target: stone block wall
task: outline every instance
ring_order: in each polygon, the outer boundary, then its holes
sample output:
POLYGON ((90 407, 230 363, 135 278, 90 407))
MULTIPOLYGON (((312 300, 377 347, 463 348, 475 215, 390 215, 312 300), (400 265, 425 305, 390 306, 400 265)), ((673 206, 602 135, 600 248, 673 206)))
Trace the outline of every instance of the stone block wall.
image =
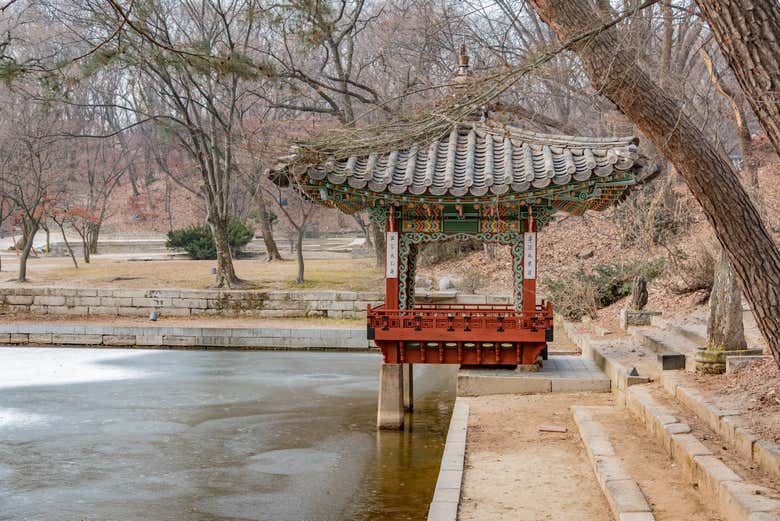
POLYGON ((291 349, 318 350, 368 350, 370 345, 364 328, 246 328, 142 326, 116 327, 109 325, 65 325, 48 323, 36 324, 0 324, 0 344, 46 346, 63 346, 72 345, 96 347, 157 348, 262 350, 291 349))
POLYGON ((271 291, 237 290, 141 289, 83 288, 55 288, 29 286, 0 288, 0 312, 17 313, 87 316, 94 315, 129 316, 148 316, 151 311, 156 310, 160 316, 246 316, 270 318, 298 317, 363 318, 368 304, 377 305, 383 302, 383 294, 376 292, 325 291, 305 291, 287 290, 271 291))

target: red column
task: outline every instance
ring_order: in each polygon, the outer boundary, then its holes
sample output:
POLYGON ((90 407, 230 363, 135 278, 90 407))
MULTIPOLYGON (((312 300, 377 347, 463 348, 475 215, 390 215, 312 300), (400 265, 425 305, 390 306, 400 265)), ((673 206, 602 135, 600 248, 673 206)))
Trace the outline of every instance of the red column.
POLYGON ((533 217, 533 210, 529 206, 529 215, 524 236, 523 263, 523 297, 522 310, 524 314, 531 314, 535 312, 536 306, 536 245, 537 227, 535 219, 533 217))
POLYGON ((386 268, 385 281, 386 285, 385 296, 385 308, 389 310, 394 310, 398 309, 399 303, 399 240, 398 223, 394 213, 393 207, 391 206, 386 225, 386 268))

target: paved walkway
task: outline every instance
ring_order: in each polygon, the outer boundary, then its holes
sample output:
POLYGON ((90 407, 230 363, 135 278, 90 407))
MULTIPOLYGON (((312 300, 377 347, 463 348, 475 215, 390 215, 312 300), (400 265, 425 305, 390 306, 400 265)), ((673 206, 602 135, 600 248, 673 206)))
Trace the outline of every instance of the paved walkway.
POLYGON ((519 369, 514 370, 504 369, 478 368, 462 369, 458 375, 458 396, 475 396, 495 394, 537 394, 553 392, 608 392, 610 388, 610 380, 594 363, 591 359, 578 356, 552 356, 545 362, 542 370, 535 372, 519 369))

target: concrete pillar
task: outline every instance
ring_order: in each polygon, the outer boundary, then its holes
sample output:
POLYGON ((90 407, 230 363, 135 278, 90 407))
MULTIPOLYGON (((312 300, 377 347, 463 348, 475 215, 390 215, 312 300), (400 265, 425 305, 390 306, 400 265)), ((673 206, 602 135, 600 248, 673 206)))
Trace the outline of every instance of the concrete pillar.
POLYGON ((382 364, 380 371, 379 394, 378 398, 377 427, 380 429, 399 429, 403 428, 404 418, 403 373, 402 364, 382 364))
POLYGON ((413 364, 403 364, 403 402, 405 410, 411 412, 413 409, 413 364))

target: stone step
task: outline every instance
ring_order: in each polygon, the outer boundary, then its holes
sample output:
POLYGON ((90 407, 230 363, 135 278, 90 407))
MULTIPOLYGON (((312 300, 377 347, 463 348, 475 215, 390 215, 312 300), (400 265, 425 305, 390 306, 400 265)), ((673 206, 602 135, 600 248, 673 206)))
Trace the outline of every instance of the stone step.
POLYGON ((636 338, 644 345, 658 352, 676 351, 687 355, 694 353, 704 345, 690 339, 690 338, 673 330, 663 330, 652 328, 637 328, 634 333, 636 338))
POLYGON ((700 344, 691 340, 690 338, 672 330, 662 330, 652 327, 647 328, 635 328, 633 332, 633 336, 640 344, 651 349, 657 353, 679 353, 685 356, 685 368, 692 371, 695 367, 695 357, 696 353, 699 349, 700 344))
POLYGON ((662 330, 677 334, 684 337, 700 346, 706 345, 707 333, 707 324, 698 321, 694 321, 683 323, 678 323, 658 317, 652 320, 652 326, 662 330))

